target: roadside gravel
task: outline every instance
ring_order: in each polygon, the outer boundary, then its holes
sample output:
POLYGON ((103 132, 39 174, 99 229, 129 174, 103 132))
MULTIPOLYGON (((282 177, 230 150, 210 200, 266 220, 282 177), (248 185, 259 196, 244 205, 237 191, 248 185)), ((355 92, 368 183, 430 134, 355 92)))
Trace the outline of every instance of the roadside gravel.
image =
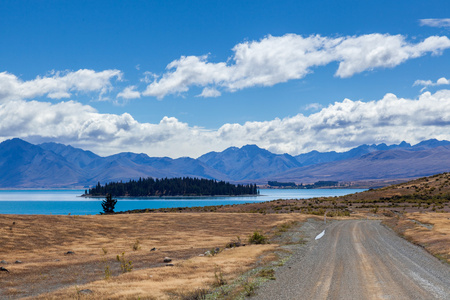
POLYGON ((391 230, 381 225, 379 221, 363 220, 334 221, 325 225, 322 221, 309 219, 301 228, 306 244, 289 246, 294 253, 288 262, 276 270, 276 280, 267 282, 257 290, 257 294, 251 299, 434 299, 450 299, 450 266, 441 262, 418 246, 414 245, 399 237, 391 230), (323 237, 317 240, 313 239, 325 229, 325 233, 323 237))

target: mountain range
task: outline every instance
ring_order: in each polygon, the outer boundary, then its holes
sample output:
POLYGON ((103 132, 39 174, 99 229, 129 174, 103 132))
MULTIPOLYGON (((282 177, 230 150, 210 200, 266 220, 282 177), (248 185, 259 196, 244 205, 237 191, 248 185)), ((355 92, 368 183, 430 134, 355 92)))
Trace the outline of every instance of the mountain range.
POLYGON ((414 145, 404 142, 397 145, 362 145, 345 152, 321 152, 315 151, 295 156, 287 154, 274 154, 255 145, 247 145, 240 148, 231 147, 221 152, 209 152, 196 159, 185 157, 174 159, 167 157, 151 157, 147 155, 128 152, 102 157, 92 152, 57 143, 46 143, 34 145, 23 140, 17 138, 0 142, 0 188, 86 188, 100 183, 150 177, 158 178, 173 177, 196 177, 246 183, 249 182, 263 184, 270 180, 284 182, 311 183, 322 180, 344 181, 348 182, 359 181, 374 181, 415 178, 450 171, 450 142, 432 139, 414 145))

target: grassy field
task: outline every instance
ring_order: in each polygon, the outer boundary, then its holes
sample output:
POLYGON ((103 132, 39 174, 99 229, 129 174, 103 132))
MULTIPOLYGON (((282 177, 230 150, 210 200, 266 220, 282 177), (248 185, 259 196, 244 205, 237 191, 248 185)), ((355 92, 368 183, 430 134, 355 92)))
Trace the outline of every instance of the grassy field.
POLYGON ((81 298, 138 299, 178 299, 196 290, 217 285, 221 278, 225 281, 229 281, 256 265, 268 260, 277 258, 273 254, 278 244, 248 245, 224 251, 225 245, 239 236, 244 244, 248 236, 257 230, 268 236, 275 234, 279 228, 296 221, 304 221, 308 216, 297 214, 284 215, 228 214, 172 214, 135 214, 92 216, 46 216, 0 215, 0 232, 2 244, 0 250, 0 259, 10 263, 1 265, 11 272, 0 272, 0 298, 76 299, 81 298), (220 247, 220 253, 212 256, 198 256, 206 251, 220 247), (173 266, 167 266, 163 261, 165 257, 171 257, 173 266), (121 267, 132 268, 131 272, 123 272, 121 267), (117 255, 121 258, 125 258, 122 263, 117 260, 117 255), (94 293, 85 295, 87 289, 94 293), (16 264, 17 259, 23 263, 16 264))

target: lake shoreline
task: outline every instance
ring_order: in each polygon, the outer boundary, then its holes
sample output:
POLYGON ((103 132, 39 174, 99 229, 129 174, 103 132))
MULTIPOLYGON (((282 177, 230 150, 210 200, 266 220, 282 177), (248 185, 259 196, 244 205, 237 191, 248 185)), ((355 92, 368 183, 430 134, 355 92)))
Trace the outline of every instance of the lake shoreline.
MULTIPOLYGON (((172 209, 180 207, 201 207, 223 205, 233 205, 247 203, 256 203, 280 199, 301 199, 319 197, 331 197, 344 195, 364 191, 360 189, 345 190, 333 189, 319 189, 311 190, 303 189, 299 190, 277 189, 261 189, 259 195, 239 196, 196 196, 184 197, 180 196, 150 197, 129 197, 119 198, 114 211, 126 211, 144 209, 157 209, 161 208, 172 209)), ((20 191, 16 190, 4 190, 0 192, 0 214, 21 214, 66 215, 70 213, 72 215, 83 215, 98 214, 102 211, 101 202, 106 198, 98 197, 79 197, 85 191, 81 190, 71 190, 65 191, 57 190, 24 190, 20 191)))

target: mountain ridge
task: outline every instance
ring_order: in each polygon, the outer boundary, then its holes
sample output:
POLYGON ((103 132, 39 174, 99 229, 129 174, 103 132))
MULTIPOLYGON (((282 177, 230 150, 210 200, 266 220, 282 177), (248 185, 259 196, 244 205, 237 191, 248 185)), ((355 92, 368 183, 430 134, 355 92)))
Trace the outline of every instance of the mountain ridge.
POLYGON ((175 159, 167 157, 152 157, 142 153, 124 152, 105 157, 100 156, 92 152, 57 143, 46 143, 34 145, 23 140, 17 138, 0 142, 0 188, 50 188, 89 187, 99 182, 107 182, 152 177, 156 178, 175 177, 195 177, 227 181, 264 184, 271 179, 282 182, 311 183, 321 180, 349 181, 396 179, 405 179, 426 176, 450 170, 450 142, 433 139, 427 140, 414 145, 404 142, 397 145, 376 144, 370 145, 362 145, 345 152, 323 152, 313 151, 295 156, 287 154, 275 154, 256 145, 246 145, 240 148, 230 147, 221 152, 209 152, 197 158, 182 157, 175 159))

